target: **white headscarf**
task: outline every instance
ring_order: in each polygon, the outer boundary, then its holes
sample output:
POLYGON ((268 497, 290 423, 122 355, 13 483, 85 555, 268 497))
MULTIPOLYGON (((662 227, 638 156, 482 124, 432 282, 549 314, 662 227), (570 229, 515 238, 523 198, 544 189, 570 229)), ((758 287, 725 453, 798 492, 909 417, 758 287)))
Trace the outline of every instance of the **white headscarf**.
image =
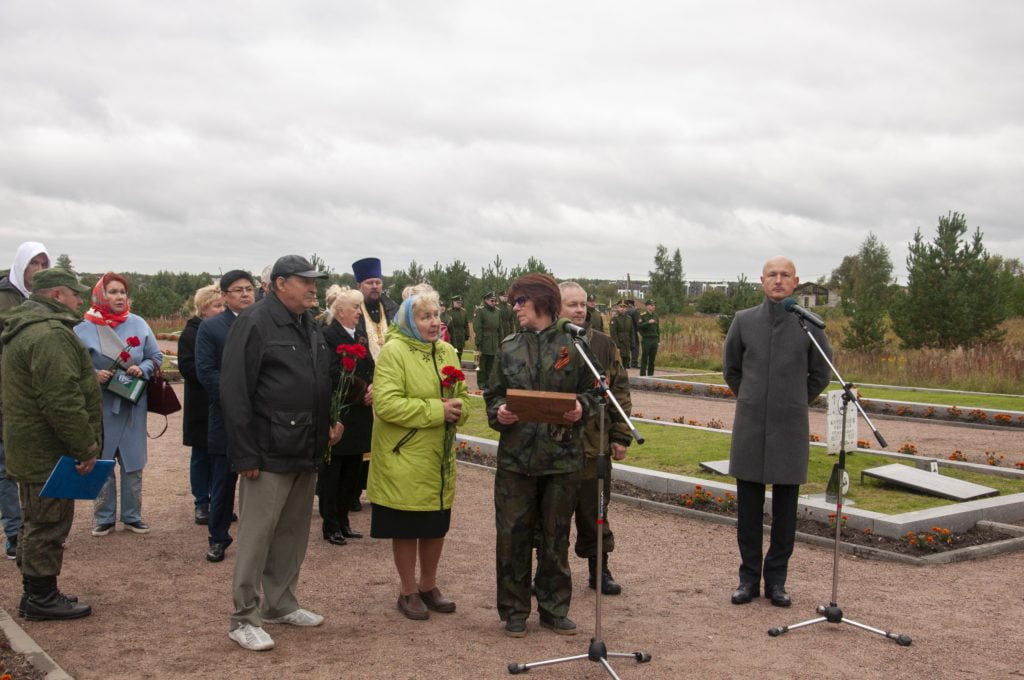
POLYGON ((8 277, 11 282, 25 297, 29 296, 30 292, 27 288, 24 281, 24 273, 28 265, 33 258, 40 254, 45 254, 49 262, 50 257, 44 245, 39 242, 23 242, 18 248, 8 277))

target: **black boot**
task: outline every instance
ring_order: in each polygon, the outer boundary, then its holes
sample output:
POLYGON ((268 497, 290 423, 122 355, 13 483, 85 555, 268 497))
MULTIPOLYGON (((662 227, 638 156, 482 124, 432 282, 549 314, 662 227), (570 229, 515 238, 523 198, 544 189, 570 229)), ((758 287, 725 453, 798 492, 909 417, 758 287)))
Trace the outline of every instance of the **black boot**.
MULTIPOLYGON (((608 555, 605 553, 602 566, 602 576, 601 580, 602 586, 602 594, 607 595, 617 595, 621 593, 622 589, 620 585, 616 583, 608 567, 608 555)), ((592 589, 596 588, 596 557, 588 557, 589 577, 588 585, 592 589)))
POLYGON ((42 577, 32 577, 24 576, 26 591, 19 609, 19 613, 24 619, 32 621, 77 619, 91 614, 91 609, 89 605, 71 601, 58 591, 56 576, 42 577))

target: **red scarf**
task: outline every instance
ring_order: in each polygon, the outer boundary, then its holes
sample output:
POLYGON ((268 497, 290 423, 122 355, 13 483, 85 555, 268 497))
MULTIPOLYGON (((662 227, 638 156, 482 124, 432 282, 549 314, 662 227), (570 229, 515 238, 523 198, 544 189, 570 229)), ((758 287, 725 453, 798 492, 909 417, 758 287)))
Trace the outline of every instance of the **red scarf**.
POLYGON ((109 306, 109 300, 105 292, 105 287, 112 281, 119 281, 127 288, 127 283, 123 277, 113 272, 109 272, 99 279, 93 288, 91 298, 91 307, 84 315, 84 319, 98 325, 105 325, 114 328, 126 321, 130 312, 130 300, 126 304, 125 310, 119 314, 113 313, 109 306))

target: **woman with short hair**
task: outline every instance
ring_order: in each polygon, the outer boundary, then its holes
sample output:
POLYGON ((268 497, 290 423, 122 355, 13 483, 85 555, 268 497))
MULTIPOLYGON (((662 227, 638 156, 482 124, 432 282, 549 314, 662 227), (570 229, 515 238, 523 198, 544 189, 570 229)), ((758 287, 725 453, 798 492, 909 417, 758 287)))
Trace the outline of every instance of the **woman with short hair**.
MULTIPOLYGON (((127 529, 135 533, 149 533, 151 527, 142 520, 142 472, 147 460, 147 399, 145 387, 135 404, 107 389, 109 382, 124 376, 149 380, 162 364, 163 357, 153 333, 144 319, 130 312, 129 286, 125 277, 111 271, 102 276, 93 288, 90 308, 82 321, 74 329, 88 351, 103 389, 103 460, 115 459, 119 462, 121 481, 121 520, 127 529)), ((113 472, 94 502, 95 525, 91 535, 104 536, 114 530, 117 504, 117 484, 113 472)))
POLYGON ((190 467, 190 487, 194 500, 194 520, 196 524, 206 525, 209 519, 211 464, 207 443, 209 409, 207 393, 197 378, 195 352, 198 329, 203 320, 220 314, 224 309, 223 294, 218 284, 214 283, 197 290, 193 298, 195 314, 188 320, 178 339, 178 367, 184 381, 183 432, 183 445, 191 447, 190 467))
MULTIPOLYGON (((353 499, 357 500, 361 491, 363 455, 370 451, 370 439, 373 423, 373 361, 367 350, 361 358, 354 358, 355 365, 353 386, 348 399, 350 405, 341 420, 344 426, 343 438, 332 448, 330 462, 323 461, 320 466, 317 484, 323 539, 334 545, 345 545, 348 539, 362 538, 362 534, 353 530, 348 519, 353 499)), ((358 345, 366 349, 368 340, 365 331, 358 326, 364 297, 359 290, 333 285, 327 291, 328 309, 324 318, 324 334, 328 347, 335 348, 344 345, 358 345)))
POLYGON ((392 539, 394 561, 401 581, 401 592, 396 606, 408 619, 428 619, 430 610, 447 613, 455 611, 455 602, 443 595, 436 585, 437 569, 451 517, 455 486, 454 428, 468 418, 466 384, 457 378, 458 360, 454 347, 439 339, 440 326, 438 294, 431 290, 413 294, 401 303, 377 361, 374 379, 374 419, 368 493, 372 505, 371 536, 392 539), (420 569, 416 576, 417 558, 420 569))
POLYGON ((567 617, 572 588, 568 557, 569 536, 583 462, 582 425, 595 400, 591 393, 594 380, 568 335, 556 323, 561 310, 561 296, 557 283, 547 274, 531 273, 514 280, 507 293, 522 330, 501 342, 492 373, 493 379, 484 392, 490 427, 500 432, 494 490, 496 533, 497 599, 499 617, 505 622, 505 634, 513 638, 527 635, 526 622, 531 610, 531 558, 535 540, 539 540, 535 585, 541 625, 563 635, 576 634, 576 625, 567 617), (573 408, 562 414, 562 423, 526 422, 506 405, 508 389, 572 393, 576 396, 573 408))

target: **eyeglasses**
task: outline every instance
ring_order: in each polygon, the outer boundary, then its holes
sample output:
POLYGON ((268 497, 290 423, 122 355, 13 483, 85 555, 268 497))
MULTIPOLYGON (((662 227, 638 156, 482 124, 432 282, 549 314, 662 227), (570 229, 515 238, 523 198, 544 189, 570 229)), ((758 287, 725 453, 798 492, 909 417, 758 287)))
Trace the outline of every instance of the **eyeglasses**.
POLYGON ((529 299, 526 295, 521 295, 513 299, 513 305, 523 306, 529 299))
POLYGON ((247 286, 245 287, 237 287, 228 289, 226 292, 236 294, 248 294, 253 293, 255 289, 251 286, 247 286))

